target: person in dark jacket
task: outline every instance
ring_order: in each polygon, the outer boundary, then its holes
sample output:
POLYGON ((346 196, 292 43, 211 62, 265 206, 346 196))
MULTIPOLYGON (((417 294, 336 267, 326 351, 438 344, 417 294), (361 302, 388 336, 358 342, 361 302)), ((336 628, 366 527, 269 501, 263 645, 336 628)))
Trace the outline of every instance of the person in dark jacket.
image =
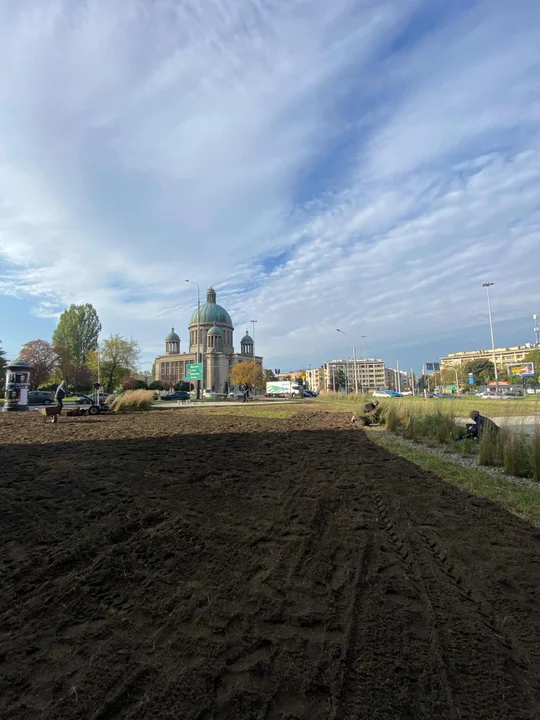
POLYGON ((484 432, 498 433, 500 429, 498 425, 494 421, 487 417, 481 415, 478 410, 471 411, 469 416, 474 423, 467 424, 467 433, 466 438, 471 438, 479 440, 484 432))

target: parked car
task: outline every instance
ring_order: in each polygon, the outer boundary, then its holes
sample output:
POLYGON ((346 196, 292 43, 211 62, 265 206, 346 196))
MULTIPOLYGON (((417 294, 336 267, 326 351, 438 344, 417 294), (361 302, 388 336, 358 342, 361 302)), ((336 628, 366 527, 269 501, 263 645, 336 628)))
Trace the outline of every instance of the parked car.
POLYGON ((401 397, 401 394, 393 390, 376 390, 373 394, 374 397, 401 397))
POLYGON ((186 391, 175 391, 175 392, 162 395, 161 398, 164 401, 187 400, 191 399, 190 398, 190 393, 186 391))
POLYGON ((28 394, 28 405, 34 405, 38 404, 49 405, 54 402, 54 397, 51 392, 47 391, 30 391, 28 394))
MULTIPOLYGON (((94 404, 95 402, 95 395, 90 396, 84 395, 77 395, 75 402, 77 405, 94 404)), ((115 397, 106 393, 98 393, 98 403, 102 404, 108 401, 112 401, 115 397)))

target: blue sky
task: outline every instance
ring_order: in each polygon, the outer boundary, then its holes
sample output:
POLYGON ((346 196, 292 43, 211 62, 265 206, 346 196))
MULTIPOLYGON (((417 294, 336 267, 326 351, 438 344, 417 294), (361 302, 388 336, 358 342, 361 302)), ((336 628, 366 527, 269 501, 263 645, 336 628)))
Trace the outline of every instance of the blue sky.
POLYGON ((28 339, 50 339, 59 313, 71 303, 93 302, 107 334, 116 332, 139 339, 146 364, 163 349, 163 337, 173 324, 184 342, 196 296, 186 277, 214 287, 236 324, 236 345, 251 319, 257 319, 256 344, 268 367, 295 368, 346 354, 342 328, 359 349, 366 334, 368 354, 409 368, 458 349, 486 348, 490 341, 483 281, 491 280, 497 345, 505 346, 534 340, 532 314, 540 311, 540 6, 536 0, 445 1, 441 0, 163 0, 27 0, 23 3, 0 0, 0 336, 11 358, 28 339))

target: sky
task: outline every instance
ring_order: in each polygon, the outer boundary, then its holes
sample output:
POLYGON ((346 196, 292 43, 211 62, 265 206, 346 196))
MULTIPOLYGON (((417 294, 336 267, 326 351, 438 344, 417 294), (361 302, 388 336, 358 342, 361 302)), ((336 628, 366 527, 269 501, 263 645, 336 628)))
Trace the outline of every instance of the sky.
POLYGON ((256 318, 255 344, 267 367, 289 370, 344 356, 354 343, 360 357, 364 335, 367 356, 383 358, 389 366, 416 367, 456 350, 485 348, 491 345, 484 282, 490 281, 496 346, 534 342, 532 315, 540 310, 540 4, 535 0, 257 0, 0 0, 0 338, 11 360, 29 339, 50 339, 60 313, 72 303, 92 302, 101 318, 104 336, 116 332, 141 342, 143 370, 164 350, 163 338, 173 325, 187 351, 187 323, 196 304, 196 280, 203 294, 211 283, 235 324, 235 345, 256 318))

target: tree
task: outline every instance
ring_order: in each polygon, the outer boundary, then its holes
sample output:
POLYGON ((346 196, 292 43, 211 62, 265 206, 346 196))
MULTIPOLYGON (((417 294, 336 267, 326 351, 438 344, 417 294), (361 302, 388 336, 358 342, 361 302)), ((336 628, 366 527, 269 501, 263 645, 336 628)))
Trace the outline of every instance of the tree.
POLYGON ((58 355, 51 344, 46 341, 38 339, 39 340, 30 341, 25 344, 20 352, 19 359, 28 362, 33 368, 30 378, 31 380, 31 388, 36 389, 49 381, 52 377, 58 365, 59 360, 58 355))
POLYGON ((248 385, 253 386, 258 389, 263 389, 265 386, 265 382, 263 374, 262 366, 254 361, 250 361, 246 362, 241 362, 231 368, 229 376, 229 380, 233 385, 244 386, 248 385))
POLYGON ((53 334, 53 346, 65 348, 69 355, 69 360, 72 366, 82 366, 86 364, 89 353, 96 350, 98 346, 98 339, 101 326, 97 312, 90 303, 82 305, 72 305, 61 314, 58 325, 53 334))
POLYGON ((276 377, 274 373, 271 369, 265 369, 264 372, 264 378, 265 382, 271 382, 276 380, 276 377))
POLYGON ((140 348, 138 342, 132 338, 127 339, 117 334, 111 336, 103 341, 100 354, 101 371, 102 383, 106 392, 110 393, 121 384, 122 378, 135 372, 137 362, 140 352, 140 348))
POLYGON ((154 381, 148 386, 150 390, 156 390, 160 391, 166 389, 161 381, 154 381))
POLYGON ((190 391, 190 385, 189 383, 184 381, 179 381, 181 382, 177 382, 174 386, 174 390, 177 391, 190 391))
POLYGON ((471 360, 464 365, 464 373, 467 378, 467 385, 468 383, 469 373, 472 373, 476 386, 484 385, 495 379, 495 374, 493 362, 487 359, 479 359, 477 360, 471 360))
POLYGON ((335 371, 333 381, 333 385, 335 385, 335 390, 337 391, 342 388, 345 389, 346 383, 346 379, 344 371, 341 368, 335 371))
POLYGON ((5 366, 7 365, 6 352, 2 349, 0 340, 0 388, 3 388, 5 383, 5 366))

